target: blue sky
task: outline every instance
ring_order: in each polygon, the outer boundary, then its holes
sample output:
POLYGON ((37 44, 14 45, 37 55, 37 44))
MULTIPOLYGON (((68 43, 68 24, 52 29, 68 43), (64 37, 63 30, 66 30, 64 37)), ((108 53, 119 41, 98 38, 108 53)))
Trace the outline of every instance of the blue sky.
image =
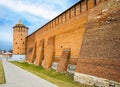
POLYGON ((74 4, 78 2, 80 0, 0 0, 0 49, 5 49, 7 50, 12 49, 13 35, 13 26, 18 23, 19 20, 22 19, 25 26, 29 27, 29 34, 30 34, 49 21, 64 11, 70 7, 74 4))

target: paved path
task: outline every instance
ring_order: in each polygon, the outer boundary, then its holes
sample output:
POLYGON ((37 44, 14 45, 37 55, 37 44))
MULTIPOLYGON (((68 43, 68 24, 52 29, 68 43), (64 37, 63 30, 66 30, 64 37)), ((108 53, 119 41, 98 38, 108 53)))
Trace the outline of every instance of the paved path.
POLYGON ((40 78, 35 75, 20 68, 10 63, 5 61, 6 60, 3 60, 3 64, 6 80, 6 84, 0 85, 0 87, 59 87, 45 80, 40 78))

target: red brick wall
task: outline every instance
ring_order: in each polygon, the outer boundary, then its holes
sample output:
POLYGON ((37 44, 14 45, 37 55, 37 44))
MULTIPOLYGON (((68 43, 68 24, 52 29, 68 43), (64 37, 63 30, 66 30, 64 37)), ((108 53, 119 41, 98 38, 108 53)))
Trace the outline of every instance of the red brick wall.
POLYGON ((78 63, 76 71, 82 73, 86 74, 100 77, 108 79, 113 80, 120 82, 120 73, 119 75, 120 69, 120 62, 119 64, 120 60, 120 59, 117 59, 113 58, 115 59, 105 58, 80 58, 78 61, 78 63))
MULTIPOLYGON (((81 46, 83 38, 84 31, 87 21, 87 10, 96 6, 92 3, 94 3, 94 0, 89 0, 88 2, 88 4, 86 0, 85 1, 81 1, 69 9, 64 12, 60 15, 53 19, 53 20, 46 24, 35 32, 29 36, 27 38, 27 43, 28 41, 27 48, 27 59, 31 59, 30 58, 32 54, 28 51, 33 48, 35 43, 38 44, 40 40, 44 39, 44 52, 42 52, 46 54, 44 54, 44 58, 47 58, 48 54, 46 53, 49 49, 47 47, 48 43, 48 38, 52 36, 55 36, 55 45, 54 52, 55 54, 53 59, 58 58, 57 60, 59 60, 59 59, 62 54, 62 50, 65 48, 71 48, 71 54, 70 58, 69 63, 74 64, 76 64, 77 59, 78 59, 81 48, 81 46), (87 8, 88 6, 88 9, 87 8)), ((37 45, 36 50, 39 48, 39 46, 38 46, 37 45)), ((38 52, 36 51, 36 55, 38 55, 38 52)), ((100 1, 99 3, 101 3, 100 1)))
POLYGON ((36 52, 36 63, 35 64, 39 66, 40 65, 42 64, 42 61, 44 57, 44 40, 40 40, 38 44, 37 43, 36 52))
MULTIPOLYGON (((27 52, 29 51, 29 49, 33 48, 33 45, 36 41, 37 45, 41 39, 44 39, 44 59, 47 58, 48 54, 46 52, 49 50, 47 46, 48 45, 48 41, 49 37, 54 36, 55 36, 54 51, 55 55, 54 53, 54 58, 59 58, 62 54, 62 50, 65 48, 71 48, 71 52, 70 63, 75 64, 76 64, 76 61, 79 55, 81 43, 82 43, 82 38, 84 31, 87 20, 85 19, 87 19, 87 15, 84 13, 83 12, 81 16, 80 9, 79 7, 79 10, 75 11, 76 13, 77 11, 77 15, 74 15, 75 13, 71 16, 70 13, 71 15, 71 10, 69 10, 66 12, 64 13, 68 15, 68 17, 66 16, 65 18, 60 16, 54 19, 56 21, 51 21, 51 22, 44 26, 39 30, 38 30, 30 36, 28 36, 28 41, 27 52), (63 20, 65 21, 62 21, 63 20)), ((32 54, 28 53, 27 54, 27 58, 30 58, 32 54)), ((38 45, 36 49, 40 48, 39 47, 38 45)), ((36 55, 38 55, 38 52, 36 52, 36 55)), ((79 6, 81 5, 79 4, 78 4, 79 6)), ((74 8, 73 11, 75 10, 74 8)))
POLYGON ((80 56, 78 60, 77 67, 76 71, 80 73, 84 73, 90 75, 91 75, 108 79, 113 80, 120 82, 120 45, 120 14, 120 8, 118 2, 114 0, 110 0, 106 2, 101 4, 90 10, 89 9, 88 16, 88 22, 85 31, 82 45, 80 53, 80 56))
MULTIPOLYGON (((120 32, 119 27, 120 19, 119 15, 120 9, 119 3, 115 0, 107 0, 109 1, 103 0, 96 0, 96 5, 94 2, 95 0, 89 0, 88 5, 86 1, 87 0, 80 2, 75 5, 57 17, 52 20, 48 23, 42 27, 30 36, 27 39, 27 56, 28 60, 31 56, 31 53, 29 53, 29 49, 34 47, 33 43, 34 44, 36 43, 38 44, 40 40, 44 39, 44 67, 46 68, 50 68, 53 61, 59 62, 64 48, 71 48, 71 55, 69 60, 69 63, 76 64, 76 60, 78 60, 77 64, 77 68, 76 71, 80 73, 83 73, 91 75, 105 78, 117 81, 119 81, 120 75, 119 76, 120 68, 120 64, 119 66, 120 58, 120 53, 119 55, 120 49, 120 45, 119 47, 120 41, 120 32), (50 40, 51 36, 55 36, 54 40, 50 40), (50 49, 51 51, 49 52, 50 49)), ((38 46, 35 48, 37 49, 40 47, 38 46)), ((38 55, 38 52, 36 52, 36 55, 38 55)))
POLYGON ((26 61, 30 61, 32 54, 35 44, 35 34, 32 34, 32 35, 26 38, 26 44, 27 42, 26 47, 26 61))
POLYGON ((52 36, 48 38, 47 47, 46 45, 47 51, 46 49, 45 54, 46 56, 44 58, 44 62, 43 67, 48 68, 50 68, 52 64, 54 56, 54 52, 55 42, 55 36, 52 36))

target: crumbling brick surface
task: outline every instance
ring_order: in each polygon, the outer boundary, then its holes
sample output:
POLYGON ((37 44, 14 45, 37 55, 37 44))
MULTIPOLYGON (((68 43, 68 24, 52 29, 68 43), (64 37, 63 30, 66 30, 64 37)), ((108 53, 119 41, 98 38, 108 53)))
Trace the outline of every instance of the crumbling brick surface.
POLYGON ((95 76, 104 78, 117 81, 120 82, 120 73, 119 75, 120 69, 120 62, 119 64, 120 60, 120 59, 114 59, 104 58, 106 59, 102 58, 80 58, 78 62, 79 62, 76 70, 78 70, 76 71, 82 73, 95 76))
MULTIPOLYGON (((101 11, 101 7, 100 6, 96 8, 94 9, 96 10, 91 9, 93 10, 89 12, 91 14, 89 15, 88 13, 88 23, 86 28, 84 37, 82 45, 82 47, 80 55, 81 58, 87 57, 88 58, 120 58, 120 53, 119 55, 120 49, 120 19, 120 9, 118 8, 119 9, 114 9, 114 7, 112 8, 107 8, 107 7, 102 10, 102 12, 96 13, 93 11, 99 10, 97 11, 101 11), (98 13, 101 13, 101 14, 100 14, 98 13), (93 14, 95 15, 92 15, 93 14)), ((112 3, 108 2, 110 3, 105 3, 107 4, 111 4, 112 6, 112 3)), ((111 0, 110 0, 111 2, 113 1, 111 0)), ((102 5, 103 7, 105 6, 103 5, 102 5)))
POLYGON ((120 9, 119 5, 120 5, 118 0, 108 0, 108 1, 92 9, 88 12, 88 23, 86 27, 85 32, 81 49, 80 56, 78 60, 77 67, 76 71, 78 72, 87 74, 104 78, 117 81, 120 82, 120 73, 119 75, 120 69, 120 32, 120 9))

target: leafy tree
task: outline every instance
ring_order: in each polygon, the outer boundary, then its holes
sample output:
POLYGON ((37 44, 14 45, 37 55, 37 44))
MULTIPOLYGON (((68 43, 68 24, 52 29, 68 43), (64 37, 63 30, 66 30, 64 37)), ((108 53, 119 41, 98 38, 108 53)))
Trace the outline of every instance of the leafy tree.
POLYGON ((11 49, 7 51, 10 52, 12 53, 14 51, 11 49))

